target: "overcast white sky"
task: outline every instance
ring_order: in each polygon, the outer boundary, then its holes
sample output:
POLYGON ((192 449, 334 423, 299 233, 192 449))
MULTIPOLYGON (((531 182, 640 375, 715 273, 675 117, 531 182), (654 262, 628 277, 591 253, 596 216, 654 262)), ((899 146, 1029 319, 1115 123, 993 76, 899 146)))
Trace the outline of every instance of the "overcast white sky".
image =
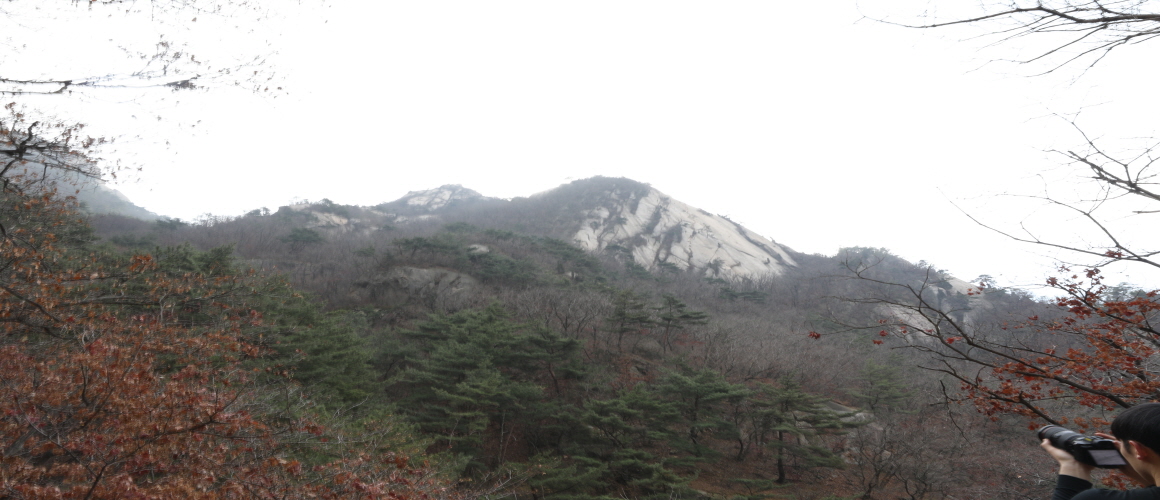
MULTIPOLYGON (((304 199, 368 205, 394 200, 408 192, 456 183, 494 197, 525 196, 593 175, 630 177, 709 212, 720 213, 798 251, 833 254, 842 246, 883 246, 911 260, 927 260, 967 280, 988 272, 1004 284, 1039 284, 1052 266, 1039 250, 1010 242, 972 223, 955 205, 990 224, 1015 229, 1021 224, 1078 243, 1086 236, 1065 218, 1003 193, 1071 195, 1068 172, 1046 149, 1077 147, 1082 139, 1065 120, 1081 110, 1077 121, 1087 132, 1127 148, 1156 135, 1156 66, 1148 45, 1123 48, 1079 79, 1082 65, 1036 79, 1025 76, 1046 68, 987 62, 1038 48, 1010 43, 980 51, 986 40, 964 40, 985 30, 934 31, 907 29, 861 18, 863 14, 911 21, 929 2, 890 0, 815 2, 728 1, 432 1, 335 2, 329 6, 308 5, 245 29, 197 34, 205 18, 186 27, 227 55, 268 48, 286 94, 253 94, 243 90, 97 94, 82 103, 54 98, 27 100, 31 105, 85 118, 96 132, 123 136, 116 154, 145 168, 135 180, 115 186, 137 203, 159 214, 191 220, 205 213, 229 215, 304 199)), ((100 11, 70 7, 74 21, 61 24, 58 12, 28 19, 3 42, 21 50, 0 62, 46 65, 41 74, 83 74, 94 61, 110 61, 109 44, 152 43, 158 34, 100 11)), ((1138 217, 1119 220, 1147 245, 1150 221, 1138 217)), ((1143 284, 1152 280, 1137 274, 1121 278, 1143 284)))

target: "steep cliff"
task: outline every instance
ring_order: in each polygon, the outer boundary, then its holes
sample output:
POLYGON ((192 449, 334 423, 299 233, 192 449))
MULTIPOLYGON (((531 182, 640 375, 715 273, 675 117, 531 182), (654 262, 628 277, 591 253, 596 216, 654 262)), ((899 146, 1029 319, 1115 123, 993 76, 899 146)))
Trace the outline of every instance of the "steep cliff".
POLYGON ((607 193, 603 203, 586 211, 581 227, 572 239, 587 251, 623 251, 631 255, 636 263, 651 269, 664 265, 672 266, 685 271, 703 271, 720 277, 781 274, 785 269, 796 265, 788 249, 725 218, 688 205, 651 188, 644 192, 615 191, 607 193))

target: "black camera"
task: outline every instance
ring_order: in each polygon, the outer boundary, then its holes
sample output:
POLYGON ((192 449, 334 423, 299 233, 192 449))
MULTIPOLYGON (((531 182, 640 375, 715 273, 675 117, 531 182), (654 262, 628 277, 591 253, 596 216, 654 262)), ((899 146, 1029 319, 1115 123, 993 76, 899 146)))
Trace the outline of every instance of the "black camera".
POLYGON ((1052 446, 1066 451, 1076 458, 1079 462, 1101 468, 1117 468, 1128 464, 1118 450, 1113 440, 1097 437, 1084 435, 1059 426, 1047 425, 1038 430, 1039 440, 1048 439, 1052 446))

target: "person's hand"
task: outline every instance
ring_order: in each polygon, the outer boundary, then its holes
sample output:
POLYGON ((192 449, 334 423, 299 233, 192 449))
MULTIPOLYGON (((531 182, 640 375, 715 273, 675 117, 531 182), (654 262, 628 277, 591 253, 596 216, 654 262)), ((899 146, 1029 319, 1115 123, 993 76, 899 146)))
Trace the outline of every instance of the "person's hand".
POLYGON ((1080 462, 1073 456, 1066 451, 1053 446, 1048 439, 1043 439, 1040 446, 1053 458, 1058 462, 1060 467, 1059 474, 1074 477, 1091 482, 1091 472, 1094 467, 1080 462))
POLYGON ((1136 471, 1127 458, 1131 452, 1128 448, 1125 443, 1119 440, 1110 434, 1100 433, 1096 432, 1095 436, 1115 441, 1117 448, 1128 464, 1120 467, 1117 470, 1133 481, 1142 486, 1152 486, 1153 482, 1150 477, 1143 475, 1136 471))

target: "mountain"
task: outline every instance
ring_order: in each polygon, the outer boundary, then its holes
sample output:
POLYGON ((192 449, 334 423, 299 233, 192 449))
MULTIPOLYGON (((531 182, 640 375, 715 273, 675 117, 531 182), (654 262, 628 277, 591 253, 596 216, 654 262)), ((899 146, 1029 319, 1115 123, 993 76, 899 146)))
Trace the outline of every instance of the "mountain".
POLYGON ((395 214, 412 215, 430 214, 447 208, 464 207, 483 201, 503 201, 497 198, 486 197, 475 191, 458 185, 445 185, 437 188, 419 191, 411 191, 396 201, 381 204, 377 208, 382 211, 388 211, 395 214))
POLYGON ((133 203, 130 199, 120 192, 99 182, 90 182, 80 187, 76 194, 77 201, 81 202, 86 211, 92 214, 115 214, 145 220, 156 220, 162 218, 159 215, 133 203))
POLYGON ((586 212, 584 222, 571 240, 589 252, 619 250, 630 254, 635 262, 651 270, 661 266, 672 266, 683 271, 707 270, 718 276, 751 276, 783 273, 787 267, 797 266, 788 249, 724 217, 712 214, 674 199, 651 187, 644 191, 611 191, 604 202, 586 212))
MULTIPOLYGON (((1002 341, 1008 325, 1050 315, 1040 303, 1000 289, 981 290, 922 263, 916 265, 881 248, 849 247, 834 256, 802 254, 631 179, 598 177, 570 183, 526 197, 498 200, 456 184, 418 191, 373 207, 342 205, 326 199, 231 217, 146 221, 115 215, 92 216, 93 255, 153 255, 161 273, 219 272, 231 255, 237 268, 291 283, 294 288, 244 289, 246 306, 261 314, 271 348, 284 355, 304 389, 342 405, 390 404, 405 423, 455 458, 458 473, 478 484, 481 475, 540 456, 549 459, 528 483, 548 500, 657 497, 714 500, 760 497, 775 484, 769 471, 784 470, 800 498, 857 497, 865 491, 858 481, 885 462, 903 479, 929 477, 925 464, 941 462, 944 449, 970 449, 975 464, 945 490, 975 492, 977 472, 993 467, 995 450, 1013 454, 1004 463, 1030 462, 1021 451, 1002 446, 1023 427, 957 426, 970 416, 951 416, 928 400, 956 381, 909 367, 930 362, 928 355, 960 347, 950 322, 1002 341), (777 414, 794 417, 820 411, 853 426, 872 411, 875 423, 783 441, 773 436, 768 411, 776 398, 803 402, 803 408, 777 414), (925 444, 897 454, 887 451, 913 441, 925 444), (300 310, 302 301, 316 305, 316 314, 300 310), (470 410, 470 428, 460 420, 470 410)), ((810 431, 795 420, 783 428, 810 431)), ((174 308, 194 315, 201 307, 174 308)))
POLYGON ((111 214, 149 221, 160 219, 161 216, 134 203, 127 197, 104 181, 95 177, 99 172, 91 171, 78 167, 78 170, 58 169, 51 169, 40 163, 31 162, 17 167, 10 175, 22 177, 26 179, 38 179, 52 186, 61 194, 74 196, 84 211, 92 215, 111 214))
POLYGON ((448 185, 424 191, 414 191, 397 200, 377 206, 395 225, 422 220, 466 221, 484 227, 496 226, 522 232, 536 233, 569 241, 589 252, 618 255, 649 270, 666 269, 685 272, 700 272, 723 278, 779 274, 796 265, 792 250, 725 218, 676 200, 644 183, 622 178, 596 177, 577 181, 529 197, 506 200, 490 198, 458 185, 448 185))

